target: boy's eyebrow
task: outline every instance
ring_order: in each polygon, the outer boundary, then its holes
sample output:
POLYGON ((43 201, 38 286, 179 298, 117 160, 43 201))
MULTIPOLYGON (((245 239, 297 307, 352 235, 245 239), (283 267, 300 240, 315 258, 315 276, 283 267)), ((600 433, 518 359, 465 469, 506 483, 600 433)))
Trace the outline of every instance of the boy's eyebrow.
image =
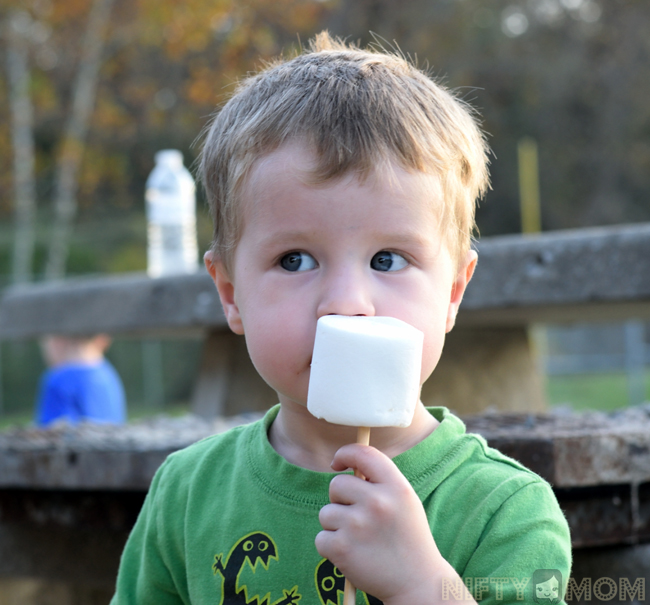
POLYGON ((306 241, 316 231, 315 229, 311 231, 296 230, 290 231, 282 231, 279 233, 269 233, 261 237, 260 241, 261 244, 275 244, 292 243, 296 241, 304 240, 306 241))
MULTIPOLYGON (((422 236, 422 234, 413 232, 398 232, 396 233, 376 234, 379 236, 384 236, 388 238, 393 242, 399 243, 424 245, 430 242, 429 238, 422 236)), ((436 233, 432 231, 431 238, 435 237, 436 233)))
MULTIPOLYGON (((381 231, 370 232, 369 235, 380 240, 386 240, 388 245, 397 245, 402 244, 419 245, 423 246, 429 243, 433 239, 439 237, 438 231, 433 231, 430 235, 431 239, 427 237, 423 237, 421 233, 406 231, 393 232, 381 231)), ((292 244, 303 241, 307 242, 318 230, 317 228, 306 230, 295 230, 277 233, 270 233, 260 238, 261 245, 273 245, 292 244)), ((351 230, 351 237, 355 233, 351 230)))

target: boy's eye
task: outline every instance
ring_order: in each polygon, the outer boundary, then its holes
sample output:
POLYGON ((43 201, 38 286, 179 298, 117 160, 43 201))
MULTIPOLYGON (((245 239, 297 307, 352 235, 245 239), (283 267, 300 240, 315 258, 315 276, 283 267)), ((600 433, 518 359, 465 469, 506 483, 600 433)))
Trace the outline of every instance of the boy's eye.
POLYGON ((316 261, 311 255, 305 252, 292 252, 283 256, 280 260, 280 264, 283 269, 293 272, 310 270, 316 268, 316 261))
POLYGON ((385 251, 380 251, 373 256, 370 263, 372 269, 385 272, 392 271, 397 271, 407 266, 408 262, 405 258, 395 252, 385 251))

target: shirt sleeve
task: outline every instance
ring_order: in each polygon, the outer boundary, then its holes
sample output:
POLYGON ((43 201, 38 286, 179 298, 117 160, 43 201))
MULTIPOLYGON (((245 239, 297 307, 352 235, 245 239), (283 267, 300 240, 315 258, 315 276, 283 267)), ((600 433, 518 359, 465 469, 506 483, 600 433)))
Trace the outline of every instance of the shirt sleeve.
POLYGON ((43 376, 41 380, 37 405, 36 420, 37 426, 43 427, 58 419, 67 415, 68 411, 66 404, 67 399, 66 394, 62 392, 60 382, 56 380, 56 376, 47 371, 43 376))
POLYGON ((557 570, 562 580, 556 603, 564 603, 564 595, 571 568, 571 544, 568 524, 549 485, 539 479, 522 487, 508 498, 495 513, 486 527, 479 545, 469 562, 463 574, 463 580, 475 599, 482 605, 525 603, 534 602, 534 579, 543 571, 557 570))
POLYGON ((115 594, 110 605, 177 605, 190 603, 185 565, 183 531, 184 507, 182 495, 178 491, 178 487, 168 472, 170 464, 168 459, 156 473, 136 523, 128 539, 122 555, 118 574, 115 594), (174 510, 171 515, 172 501, 174 510))

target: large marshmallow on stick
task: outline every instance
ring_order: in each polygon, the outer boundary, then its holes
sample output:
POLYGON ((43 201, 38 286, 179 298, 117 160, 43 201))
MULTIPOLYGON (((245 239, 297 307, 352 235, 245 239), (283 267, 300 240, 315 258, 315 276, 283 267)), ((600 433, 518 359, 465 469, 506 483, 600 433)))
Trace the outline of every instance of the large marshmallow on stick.
POLYGON ((406 322, 390 317, 379 317, 326 315, 318 320, 310 374, 307 405, 313 415, 332 423, 359 427, 410 426, 419 399, 423 338, 423 333, 406 322))
MULTIPOLYGON (((358 427, 357 442, 368 445, 370 437, 370 427, 382 427, 389 426, 406 427, 410 425, 419 399, 423 333, 405 322, 389 317, 346 316, 328 315, 318 320, 311 366, 307 405, 312 414, 331 423, 358 427)), ((356 598, 356 587, 346 578, 344 589, 344 605, 354 605, 356 598)), ((362 474, 355 468, 355 476, 363 478, 362 474)))

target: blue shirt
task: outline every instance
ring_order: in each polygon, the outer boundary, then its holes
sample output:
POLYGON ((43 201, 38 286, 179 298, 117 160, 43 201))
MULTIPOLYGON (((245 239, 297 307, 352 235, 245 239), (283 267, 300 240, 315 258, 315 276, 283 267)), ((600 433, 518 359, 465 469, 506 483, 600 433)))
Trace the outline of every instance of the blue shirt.
POLYGON ((55 421, 64 419, 73 424, 84 421, 121 424, 126 420, 126 408, 124 390, 120 377, 110 363, 105 360, 93 365, 75 363, 62 365, 48 370, 41 379, 36 421, 37 426, 45 426, 55 421))

